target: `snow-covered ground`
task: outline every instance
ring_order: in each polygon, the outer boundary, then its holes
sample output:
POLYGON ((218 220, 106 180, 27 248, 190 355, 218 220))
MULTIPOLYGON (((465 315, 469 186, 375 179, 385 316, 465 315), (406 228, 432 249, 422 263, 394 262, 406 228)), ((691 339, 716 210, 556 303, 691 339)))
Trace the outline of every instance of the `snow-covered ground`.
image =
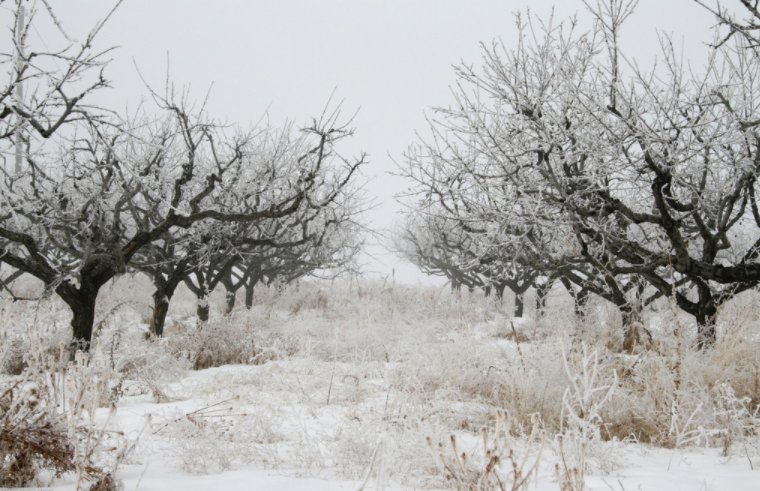
MULTIPOLYGON (((101 310, 108 320, 90 367, 115 366, 109 385, 117 409, 97 409, 96 424, 121 431, 137 445, 118 468, 117 477, 125 490, 251 490, 468 489, 483 475, 480 489, 498 489, 498 478, 511 490, 515 469, 530 477, 523 489, 556 490, 628 490, 759 490, 760 443, 756 432, 760 425, 741 374, 759 370, 756 356, 735 348, 734 360, 719 348, 709 360, 690 351, 648 351, 622 356, 604 350, 609 311, 595 310, 583 324, 567 320, 566 299, 555 291, 552 307, 544 320, 511 319, 509 306, 466 294, 459 299, 444 289, 372 285, 328 288, 311 285, 279 295, 263 291, 253 311, 237 311, 227 319, 218 314, 198 332, 192 316, 192 300, 180 298, 173 308, 165 339, 158 342, 142 339, 144 308, 122 290, 111 290, 101 310), (485 472, 483 431, 487 449, 500 458, 494 470, 485 472), (669 387, 666 367, 676 367, 683 389, 669 387), (127 305, 114 311, 108 301, 127 305), (191 370, 192 365, 221 365, 191 370)), ((75 475, 37 483, 59 490, 75 488, 75 475)), ((57 310, 53 304, 36 311, 38 323, 54 320, 57 310)), ((19 307, 5 309, 5 321, 24 317, 19 307)), ((757 341, 745 338, 749 352, 757 341)), ((656 315, 661 323, 668 323, 665 313, 656 315)))
MULTIPOLYGON (((331 403, 325 401, 332 367, 306 359, 273 362, 262 366, 226 366, 193 372, 171 386, 171 403, 147 402, 144 396, 124 397, 110 424, 134 435, 144 432, 138 454, 131 458, 135 462, 120 468, 119 476, 125 489, 154 490, 178 489, 189 490, 247 490, 254 489, 299 491, 358 490, 363 480, 337 478, 350 466, 357 472, 364 464, 372 474, 366 489, 377 489, 378 469, 370 469, 372 462, 366 458, 367 450, 381 443, 380 451, 391 452, 405 446, 417 446, 424 452, 423 442, 399 441, 403 433, 377 431, 392 417, 381 414, 386 395, 380 375, 388 367, 378 366, 362 370, 358 364, 338 364, 331 403), (379 378, 370 378, 374 369, 379 378)), ((753 468, 759 461, 742 455, 744 448, 739 448, 736 455, 724 457, 719 449, 666 449, 631 443, 602 442, 598 452, 605 454, 604 471, 597 466, 585 475, 586 490, 757 490, 760 478, 753 468)), ((538 476, 527 489, 556 490, 558 486, 553 467, 556 456, 548 451, 538 476)), ((386 469, 392 476, 384 490, 422 489, 422 483, 409 484, 398 473, 399 469, 386 469)), ((73 481, 61 480, 52 489, 71 489, 73 481)), ((413 431, 408 438, 422 435, 413 431)))

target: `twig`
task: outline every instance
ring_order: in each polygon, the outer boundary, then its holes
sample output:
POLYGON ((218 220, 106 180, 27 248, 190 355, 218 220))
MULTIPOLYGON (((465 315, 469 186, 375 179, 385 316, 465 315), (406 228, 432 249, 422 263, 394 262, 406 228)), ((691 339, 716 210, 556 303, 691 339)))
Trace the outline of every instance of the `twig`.
POLYGON ((181 420, 206 411, 209 409, 234 400, 238 399, 238 396, 235 396, 204 407, 202 407, 193 411, 186 413, 182 416, 174 419, 166 423, 151 433, 154 435, 161 431, 172 423, 174 423, 181 420))

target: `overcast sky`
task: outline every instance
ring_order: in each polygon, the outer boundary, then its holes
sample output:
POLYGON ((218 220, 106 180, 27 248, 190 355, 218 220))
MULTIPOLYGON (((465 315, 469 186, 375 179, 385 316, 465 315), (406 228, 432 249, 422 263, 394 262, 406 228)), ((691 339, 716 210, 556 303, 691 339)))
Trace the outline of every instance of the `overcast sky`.
MULTIPOLYGON (((267 111, 274 122, 286 118, 305 122, 320 112, 334 88, 348 115, 358 109, 355 138, 344 148, 350 153, 368 152, 370 161, 364 173, 371 181, 368 189, 379 205, 369 216, 373 228, 386 229, 398 220, 399 207, 392 197, 407 185, 400 179, 387 174, 415 137, 415 130, 425 129, 424 112, 432 106, 447 104, 451 99, 448 86, 454 81, 451 65, 460 61, 479 62, 479 42, 501 38, 508 47, 515 39, 513 12, 530 7, 535 14, 548 18, 554 2, 546 0, 266 0, 125 0, 99 36, 98 46, 119 45, 107 74, 115 87, 99 96, 116 109, 136 106, 147 92, 135 66, 149 84, 162 88, 169 58, 172 81, 179 87, 188 87, 195 99, 203 99, 210 87, 209 113, 216 118, 245 125, 256 121, 267 111)), ((637 10, 623 29, 624 51, 648 65, 658 50, 658 30, 670 34, 683 48, 685 57, 700 66, 714 19, 690 0, 640 0, 637 10)), ((94 22, 106 13, 111 2, 104 0, 50 0, 70 37, 82 39, 94 22)), ((422 278, 413 266, 404 263, 375 247, 370 251, 380 259, 368 263, 367 270, 385 276, 395 269, 397 280, 416 281, 422 278)), ((42 22, 47 13, 39 2, 40 28, 31 30, 32 43, 43 43, 52 48, 63 40, 50 23, 42 22)), ((560 20, 576 13, 583 26, 590 23, 580 0, 556 1, 555 17, 560 20)), ((9 1, 3 4, 6 21, 9 1)))

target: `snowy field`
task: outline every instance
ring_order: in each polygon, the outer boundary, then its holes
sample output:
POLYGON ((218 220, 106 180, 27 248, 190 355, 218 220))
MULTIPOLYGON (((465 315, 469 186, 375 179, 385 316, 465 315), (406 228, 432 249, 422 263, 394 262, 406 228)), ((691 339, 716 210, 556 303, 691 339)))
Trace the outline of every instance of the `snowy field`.
MULTIPOLYGON (((90 361, 68 364, 55 355, 55 346, 68 335, 67 318, 54 299, 37 304, 2 302, 2 323, 15 329, 4 335, 2 359, 6 373, 24 361, 26 376, 3 374, 3 388, 21 380, 13 392, 50 404, 67 431, 80 431, 74 454, 103 466, 126 489, 408 490, 419 489, 656 490, 757 490, 760 447, 757 404, 760 393, 760 350, 748 331, 759 323, 755 296, 743 295, 723 310, 719 346, 703 354, 690 349, 692 327, 665 303, 645 319, 659 343, 633 355, 618 355, 606 349, 616 338, 614 310, 593 302, 585 319, 575 319, 570 299, 559 286, 551 292, 546 314, 537 321, 535 309, 527 307, 526 318, 511 319, 511 298, 501 303, 476 293, 452 294, 447 287, 413 287, 381 282, 304 282, 281 291, 260 289, 253 310, 238 309, 228 318, 213 310, 208 325, 196 324, 194 296, 184 291, 173 303, 164 339, 145 340, 148 283, 139 277, 123 279, 104 291, 97 320, 100 331, 90 361)), ((56 479, 48 469, 37 478, 34 488, 89 489, 86 472, 66 472, 56 479)), ((12 412, 4 402, 5 425, 12 412)))

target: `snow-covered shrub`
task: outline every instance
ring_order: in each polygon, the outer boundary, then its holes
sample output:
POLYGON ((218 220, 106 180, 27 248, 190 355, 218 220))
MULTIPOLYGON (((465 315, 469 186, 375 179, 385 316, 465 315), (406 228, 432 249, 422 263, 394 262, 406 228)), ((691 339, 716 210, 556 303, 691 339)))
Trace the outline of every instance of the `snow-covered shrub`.
POLYGON ((199 408, 170 415, 154 422, 152 434, 161 438, 162 446, 162 454, 169 456, 173 464, 185 471, 195 474, 213 474, 236 468, 242 465, 252 463, 268 468, 274 467, 284 461, 288 461, 289 452, 279 452, 284 439, 279 430, 284 423, 276 408, 261 406, 253 407, 247 406, 237 397, 215 401, 199 408))
POLYGON ((569 382, 562 399, 562 432, 570 431, 579 434, 583 440, 597 441, 601 439, 601 428, 604 423, 603 412, 605 406, 612 398, 617 385, 617 378, 613 371, 610 380, 605 380, 607 376, 600 365, 599 354, 595 351, 591 351, 584 345, 576 353, 563 356, 566 372, 569 382))
POLYGON ((66 331, 65 318, 61 319, 61 303, 55 299, 43 299, 38 301, 20 302, 11 302, 6 298, 0 298, 0 324, 2 328, 0 332, 0 373, 19 375, 29 364, 44 361, 47 365, 56 357, 59 362, 66 363, 69 353, 63 353, 61 348, 68 344, 70 337, 66 331))
POLYGON ((614 465, 609 459, 608 451, 602 443, 602 429, 605 423, 604 412, 605 408, 611 401, 617 387, 617 377, 615 373, 607 373, 608 368, 601 363, 598 352, 583 345, 578 349, 570 353, 563 352, 563 361, 568 383, 562 398, 562 408, 561 427, 555 439, 559 461, 555 467, 555 472, 562 491, 583 491, 588 464, 592 460, 599 469, 607 470, 614 465))
POLYGON ((534 417, 533 426, 528 434, 522 434, 524 441, 514 439, 510 416, 506 413, 498 412, 491 427, 485 427, 481 430, 482 446, 479 452, 469 454, 460 448, 456 436, 452 434, 447 445, 440 441, 434 449, 431 439, 427 439, 431 449, 437 455, 439 464, 446 480, 459 491, 477 491, 506 490, 515 491, 528 488, 529 482, 537 474, 546 437, 539 417, 534 417))
POLYGON ((55 407, 38 400, 39 388, 35 386, 27 387, 19 380, 9 386, 5 386, 0 397, 0 487, 17 487, 32 484, 42 469, 51 469, 58 476, 65 472, 74 470, 74 451, 68 435, 65 415, 60 414, 55 407))
POLYGON ((672 309, 665 308, 648 314, 655 342, 652 350, 642 352, 637 355, 606 355, 599 359, 619 376, 615 400, 606 406, 603 413, 602 437, 608 438, 631 439, 667 447, 702 446, 725 446, 725 434, 737 435, 736 428, 727 429, 725 414, 743 405, 749 415, 757 410, 760 399, 760 360, 758 339, 755 333, 757 322, 756 293, 744 295, 725 304, 719 317, 719 336, 714 348, 707 350, 696 350, 696 330, 691 319, 672 309))
POLYGON ((207 323, 186 325, 181 329, 172 330, 163 342, 166 349, 177 357, 188 361, 194 370, 231 364, 262 364, 272 360, 285 358, 294 354, 297 350, 297 346, 291 337, 286 337, 269 326, 272 322, 260 316, 258 311, 236 311, 230 316, 214 319, 207 323))
MULTIPOLYGON (((115 472, 134 446, 121 432, 108 429, 107 424, 95 418, 104 388, 109 381, 81 354, 76 361, 63 368, 51 369, 43 365, 30 365, 21 376, 3 382, 0 391, 0 486, 25 486, 36 482, 41 472, 48 471, 59 477, 65 473, 74 473, 76 477, 76 489, 89 484, 90 488, 103 491, 116 489, 115 472)), ((53 359, 52 366, 58 365, 58 361, 53 359)))

